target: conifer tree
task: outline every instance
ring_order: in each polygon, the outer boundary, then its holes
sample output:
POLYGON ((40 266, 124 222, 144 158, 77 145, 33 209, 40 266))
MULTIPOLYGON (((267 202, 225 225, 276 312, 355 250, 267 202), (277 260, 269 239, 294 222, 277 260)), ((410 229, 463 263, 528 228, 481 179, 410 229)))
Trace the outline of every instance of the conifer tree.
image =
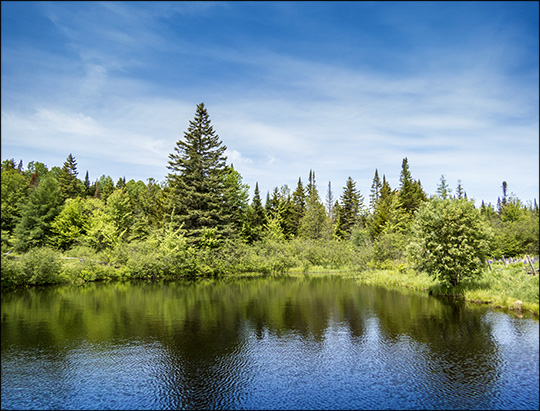
POLYGON ((61 210, 62 200, 60 194, 59 183, 53 175, 47 175, 30 195, 27 202, 21 208, 21 219, 15 228, 16 250, 25 251, 33 247, 43 246, 47 244, 48 238, 51 233, 51 224, 61 210))
POLYGON ((330 239, 332 232, 331 222, 326 212, 324 205, 320 202, 318 192, 315 181, 315 173, 310 169, 309 180, 306 190, 306 211, 300 222, 299 234, 305 238, 326 240, 330 239))
POLYGON ((242 183, 242 177, 239 172, 235 170, 233 165, 227 166, 224 174, 223 175, 224 195, 222 201, 222 206, 224 210, 224 215, 228 216, 228 220, 223 222, 223 225, 228 227, 229 234, 235 236, 241 232, 247 212, 249 193, 249 185, 242 183))
POLYGON ((169 156, 170 160, 167 167, 170 171, 167 177, 170 190, 170 209, 176 224, 183 227, 190 242, 197 245, 207 233, 211 233, 219 239, 228 234, 231 218, 228 214, 228 207, 223 207, 223 201, 226 197, 223 173, 227 172, 225 151, 226 147, 222 143, 212 127, 210 119, 203 102, 197 106, 194 120, 190 121, 188 129, 184 134, 184 138, 177 142, 173 152, 169 156))
POLYGON ((466 191, 465 193, 461 184, 461 180, 458 180, 458 185, 456 189, 456 195, 458 199, 460 199, 467 198, 466 193, 466 191))
POLYGON ((91 185, 90 186, 89 174, 87 170, 86 173, 84 181, 83 180, 84 194, 85 196, 89 196, 91 191, 90 189, 91 185))
POLYGON ((360 209, 363 202, 363 197, 356 187, 356 182, 350 177, 348 177, 341 199, 340 210, 341 230, 349 236, 353 227, 358 223, 360 215, 360 209))
POLYGON ((411 217, 419 207, 423 201, 426 201, 427 197, 424 192, 419 181, 415 181, 412 177, 410 171, 407 157, 404 157, 402 164, 402 169, 400 174, 400 178, 399 199, 402 205, 402 207, 411 217))
POLYGON ((246 223, 243 229, 243 235, 248 243, 252 243, 256 241, 261 241, 263 230, 267 223, 267 218, 265 209, 262 204, 258 182, 256 182, 253 199, 248 209, 246 223))
POLYGON ((297 235, 300 222, 302 218, 305 214, 306 202, 306 196, 302 181, 299 177, 297 186, 295 190, 292 195, 291 202, 291 219, 294 229, 291 235, 297 235))
POLYGON ((394 193, 386 179, 383 173, 383 180, 381 185, 380 196, 378 201, 377 206, 373 213, 372 220, 370 226, 370 233, 373 238, 377 238, 378 236, 383 230, 387 223, 389 219, 389 213, 390 207, 392 203, 392 197, 394 193))
POLYGON ((63 165, 59 179, 59 187, 62 198, 64 200, 68 198, 73 198, 78 197, 81 193, 79 182, 77 178, 78 173, 77 168, 77 164, 75 158, 70 153, 63 165))
POLYGON ((254 215, 253 225, 257 227, 261 227, 265 224, 267 219, 265 210, 262 204, 259 188, 258 186, 258 182, 256 182, 252 204, 254 215))
POLYGON ((333 223, 335 222, 334 209, 334 198, 331 186, 331 182, 329 180, 328 187, 326 198, 326 205, 328 214, 333 223))
POLYGON ((267 217, 270 219, 276 217, 276 216, 279 212, 280 204, 281 200, 279 191, 278 187, 274 187, 273 192, 272 190, 272 195, 267 197, 266 208, 267 217))
POLYGON ((372 212, 374 212, 376 208, 381 195, 382 184, 378 174, 378 170, 376 168, 373 182, 371 188, 370 201, 370 205, 372 212))
POLYGON ((440 182, 438 186, 436 191, 439 197, 444 200, 449 198, 451 191, 446 181, 445 175, 441 175, 440 182))

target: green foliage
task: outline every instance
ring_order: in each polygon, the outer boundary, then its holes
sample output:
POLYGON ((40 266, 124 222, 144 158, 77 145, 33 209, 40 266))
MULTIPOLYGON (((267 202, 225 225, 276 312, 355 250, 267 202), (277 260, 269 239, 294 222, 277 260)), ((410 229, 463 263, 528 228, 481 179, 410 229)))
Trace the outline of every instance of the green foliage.
POLYGON ((307 188, 307 191, 305 213, 300 221, 298 235, 303 238, 329 240, 332 236, 332 228, 331 221, 326 212, 324 205, 320 202, 315 180, 315 176, 314 172, 310 170, 309 181, 307 188))
POLYGON ((63 165, 59 179, 59 188, 61 195, 64 200, 68 198, 74 198, 81 195, 84 190, 81 182, 77 178, 78 173, 76 161, 72 154, 70 153, 63 165))
POLYGON ((450 198, 451 189, 449 187, 446 181, 445 175, 441 175, 440 182, 440 183, 437 187, 436 193, 437 192, 438 197, 444 200, 450 198))
POLYGON ((427 196, 423 190, 420 181, 412 178, 409 168, 408 160, 405 156, 402 163, 402 169, 400 175, 400 181, 399 196, 403 209, 412 216, 416 212, 423 202, 427 200, 427 196))
POLYGON ((360 192, 356 187, 356 182, 349 176, 344 187, 339 210, 340 230, 346 237, 350 237, 352 229, 359 221, 361 208, 363 205, 363 197, 360 192))
POLYGON ((31 250, 20 259, 20 266, 23 283, 33 285, 44 285, 65 282, 65 279, 61 276, 62 268, 62 264, 59 253, 49 248, 43 247, 45 248, 35 248, 31 250))
POLYGON ((15 229, 16 250, 25 251, 31 248, 43 246, 47 244, 51 231, 51 225, 53 221, 60 212, 62 205, 58 183, 55 177, 49 174, 38 184, 40 185, 30 194, 27 202, 21 206, 21 218, 15 229))
POLYGON ((262 205, 258 183, 256 183, 253 198, 251 204, 247 207, 245 217, 242 228, 242 238, 249 244, 262 239, 264 226, 266 225, 267 221, 266 211, 262 205))
POLYGON ((439 278, 442 282, 451 286, 456 286, 464 279, 478 275, 485 264, 489 249, 489 242, 491 238, 491 230, 472 202, 462 199, 445 199, 433 198, 422 206, 416 215, 412 232, 413 236, 408 248, 410 258, 415 267, 439 278))
POLYGON ((17 223, 21 217, 21 210, 28 194, 28 181, 23 174, 13 168, 3 168, 1 172, 1 219, 2 241, 2 250, 6 249, 10 247, 9 239, 13 232, 17 223))
POLYGON ((77 198, 71 198, 67 199, 61 211, 51 224, 51 232, 50 243, 61 249, 66 249, 77 243, 86 232, 86 224, 90 211, 87 201, 79 197, 77 198))
POLYGON ((493 219, 492 224, 495 235, 492 243, 491 256, 497 259, 504 257, 516 257, 524 254, 535 255, 539 255, 539 219, 538 214, 524 211, 518 219, 512 220, 493 219))
POLYGON ((232 186, 227 187, 225 175, 227 171, 225 152, 226 148, 219 139, 212 126, 205 106, 203 102, 197 106, 195 118, 191 121, 183 140, 179 140, 174 148, 174 152, 169 155, 170 160, 168 167, 170 171, 167 177, 170 188, 170 209, 175 217, 175 223, 183 226, 186 231, 186 235, 193 244, 197 244, 206 229, 217 229, 219 239, 225 234, 230 234, 231 210, 234 206, 230 204, 233 197, 228 191, 232 186))
POLYGON ((85 234, 81 240, 82 243, 91 247, 98 251, 108 248, 113 248, 118 242, 118 228, 111 214, 107 211, 106 207, 100 199, 95 198, 86 200, 92 210, 84 226, 85 234))
POLYGON ((95 197, 102 200, 106 202, 109 196, 111 195, 115 188, 114 183, 111 177, 109 176, 102 175, 96 185, 95 197))

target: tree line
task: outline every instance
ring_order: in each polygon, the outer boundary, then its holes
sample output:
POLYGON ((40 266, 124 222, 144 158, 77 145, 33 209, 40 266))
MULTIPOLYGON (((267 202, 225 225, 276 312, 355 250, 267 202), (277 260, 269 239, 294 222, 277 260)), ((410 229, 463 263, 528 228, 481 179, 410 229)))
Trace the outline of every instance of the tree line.
MULTIPOLYGON (((538 255, 538 206, 536 202, 525 204, 513 194, 508 194, 507 182, 502 182, 502 195, 495 206, 483 202, 476 208, 459 181, 454 196, 443 175, 435 196, 427 196, 419 179, 413 179, 407 157, 402 162, 398 187, 392 188, 385 177, 376 169, 368 198, 364 198, 352 177, 347 177, 340 198, 335 198, 330 181, 323 201, 317 187, 315 171, 310 170, 305 184, 300 176, 294 191, 286 185, 278 186, 266 194, 264 205, 257 182, 250 202, 249 188, 233 165, 227 165, 226 148, 213 128, 206 108, 202 102, 196 108, 195 116, 169 156, 168 173, 163 183, 150 178, 146 182, 120 179, 116 183, 106 175, 91 183, 87 171, 84 179, 79 178, 75 156, 70 153, 62 166, 49 169, 43 163, 31 161, 25 167, 11 158, 1 163, 1 212, 2 252, 25 252, 42 246, 64 251, 79 246, 89 247, 97 252, 129 244, 142 243, 150 240, 169 241, 171 249, 180 245, 196 250, 220 249, 230 242, 251 246, 266 243, 289 243, 301 239, 325 243, 338 242, 369 251, 370 260, 375 263, 405 259, 420 235, 429 235, 418 228, 423 224, 426 230, 431 220, 443 210, 462 215, 478 215, 469 224, 486 230, 484 254, 497 258, 525 254, 538 255)), ((417 249, 418 254, 427 251, 425 244, 417 249)))

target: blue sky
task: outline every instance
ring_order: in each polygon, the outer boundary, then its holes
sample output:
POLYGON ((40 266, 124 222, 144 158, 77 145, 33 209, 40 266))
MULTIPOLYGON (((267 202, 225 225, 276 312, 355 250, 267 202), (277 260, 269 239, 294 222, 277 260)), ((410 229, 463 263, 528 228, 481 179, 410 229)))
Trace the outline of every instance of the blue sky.
POLYGON ((367 204, 375 169, 397 188, 403 158, 407 156, 413 178, 420 179, 427 194, 434 194, 443 174, 454 192, 459 180, 470 198, 495 204, 504 179, 510 191, 525 202, 539 198, 539 2, 97 2, 1 2, 1 137, 2 159, 44 162, 49 168, 62 165, 70 152, 76 158, 81 179, 87 170, 92 181, 103 175, 146 181, 150 178, 165 181, 168 157, 194 117, 196 105, 204 101, 216 132, 227 147, 228 160, 239 171, 252 194, 257 181, 262 195, 286 183, 293 191, 300 176, 305 184, 312 168, 322 200, 330 180, 335 198, 340 195, 348 177, 353 177, 367 204))

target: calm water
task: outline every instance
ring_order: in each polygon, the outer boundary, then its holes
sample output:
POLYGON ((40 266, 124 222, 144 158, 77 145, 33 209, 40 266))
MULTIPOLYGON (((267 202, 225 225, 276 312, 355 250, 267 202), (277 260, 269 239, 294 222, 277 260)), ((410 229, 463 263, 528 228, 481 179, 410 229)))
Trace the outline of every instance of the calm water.
POLYGON ((357 285, 352 279, 326 276, 263 278, 153 284, 94 284, 82 287, 65 287, 13 292, 1 296, 1 409, 390 409, 539 409, 539 325, 537 320, 473 306, 416 295, 357 285))

